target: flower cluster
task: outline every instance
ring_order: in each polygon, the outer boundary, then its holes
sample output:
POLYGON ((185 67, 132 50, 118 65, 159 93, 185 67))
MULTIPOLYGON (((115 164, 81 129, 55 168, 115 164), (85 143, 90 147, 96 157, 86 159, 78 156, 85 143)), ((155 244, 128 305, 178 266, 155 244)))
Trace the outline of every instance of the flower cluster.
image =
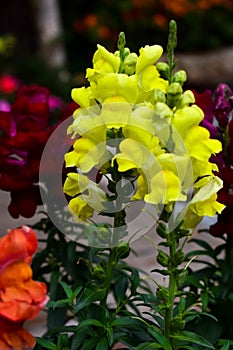
POLYGON ((233 163, 233 117, 232 113, 233 109, 233 93, 229 86, 222 83, 216 88, 214 92, 207 90, 200 94, 194 92, 196 97, 197 103, 205 111, 205 117, 202 123, 210 132, 211 136, 220 140, 223 146, 222 151, 211 159, 218 165, 219 171, 218 175, 223 180, 223 188, 218 193, 218 198, 220 202, 225 204, 226 206, 221 215, 219 215, 216 223, 210 227, 210 232, 216 236, 220 236, 226 233, 227 235, 232 236, 233 234, 232 216, 233 210, 233 171, 232 167, 233 163))
MULTIPOLYGON (((65 158, 67 167, 77 166, 79 173, 69 173, 64 186, 64 192, 73 197, 69 202, 69 206, 77 221, 92 217, 95 208, 101 212, 108 206, 111 196, 106 195, 99 185, 88 179, 88 173, 95 168, 116 186, 118 181, 129 177, 134 190, 132 194, 128 194, 129 200, 141 200, 154 205, 164 205, 167 211, 171 211, 172 205, 178 201, 186 201, 192 189, 192 197, 188 205, 187 214, 184 219, 186 228, 194 227, 204 215, 214 216, 216 212, 221 212, 224 206, 217 201, 217 192, 222 186, 222 181, 213 173, 217 170, 217 166, 209 161, 210 156, 221 151, 221 142, 210 138, 209 131, 199 125, 204 116, 203 112, 195 103, 194 94, 190 91, 183 91, 182 85, 186 78, 185 71, 178 71, 173 76, 171 65, 161 62, 155 64, 162 55, 162 47, 158 45, 146 46, 139 50, 139 55, 130 52, 128 48, 124 47, 124 38, 120 37, 118 50, 113 54, 100 45, 94 55, 93 60, 93 68, 87 68, 86 75, 90 86, 72 89, 72 97, 80 107, 75 111, 73 124, 68 128, 68 133, 80 136, 74 143, 72 151, 66 154, 65 158), (115 140, 114 153, 112 149, 112 140, 115 140)), ((124 203, 126 198, 121 198, 124 203)))
POLYGON ((0 337, 0 348, 3 350, 8 350, 12 349, 23 350, 26 348, 32 349, 35 344, 35 339, 26 330, 22 328, 22 323, 27 320, 33 319, 41 311, 48 301, 48 297, 46 295, 47 289, 45 284, 41 282, 35 282, 32 278, 32 272, 30 265, 33 255, 37 249, 38 244, 35 232, 29 227, 23 226, 22 228, 14 229, 0 239, 0 248, 1 252, 0 261, 0 337))
POLYGON ((11 105, 9 110, 0 110, 0 189, 11 193, 11 202, 8 209, 12 217, 16 218, 20 215, 27 217, 32 217, 35 213, 37 206, 41 204, 40 192, 38 183, 39 177, 39 171, 41 156, 45 145, 51 134, 63 119, 70 115, 77 106, 76 105, 71 108, 67 107, 61 99, 55 96, 51 96, 47 88, 39 86, 26 86, 22 85, 17 92, 15 102, 11 105), (59 120, 54 122, 54 113, 59 110, 59 120))

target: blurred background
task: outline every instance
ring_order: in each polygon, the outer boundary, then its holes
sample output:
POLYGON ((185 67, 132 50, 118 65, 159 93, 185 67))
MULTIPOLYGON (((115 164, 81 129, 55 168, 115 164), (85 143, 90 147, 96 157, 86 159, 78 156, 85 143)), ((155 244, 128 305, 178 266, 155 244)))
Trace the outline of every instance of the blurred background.
POLYGON ((77 87, 85 84, 85 69, 91 66, 91 60, 98 42, 111 51, 116 50, 119 31, 125 31, 127 44, 131 51, 138 52, 141 46, 159 44, 166 48, 169 22, 172 18, 177 21, 178 29, 178 42, 176 53, 179 68, 187 69, 188 75, 188 85, 193 88, 201 89, 208 88, 215 88, 220 81, 233 85, 233 0, 117 0, 67 0, 10 0, 2 2, 0 17, 0 94, 7 96, 9 100, 13 97, 15 89, 20 83, 30 84, 35 83, 47 87, 55 94, 66 100, 70 100, 70 91, 72 87, 77 87))

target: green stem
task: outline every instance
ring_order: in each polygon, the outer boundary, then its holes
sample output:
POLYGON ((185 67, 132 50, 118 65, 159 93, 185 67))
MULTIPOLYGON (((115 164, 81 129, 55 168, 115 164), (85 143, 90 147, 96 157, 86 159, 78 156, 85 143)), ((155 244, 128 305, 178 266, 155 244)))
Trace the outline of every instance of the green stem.
POLYGON ((106 264, 106 271, 105 269, 106 276, 103 287, 106 291, 105 296, 102 300, 100 304, 106 307, 108 294, 111 288, 112 279, 113 271, 118 262, 117 253, 117 247, 115 247, 110 250, 110 251, 107 263, 106 264))
POLYGON ((119 258, 118 251, 118 247, 120 239, 120 233, 119 229, 125 222, 124 217, 125 219, 125 214, 124 210, 115 213, 114 220, 113 236, 112 241, 113 246, 110 250, 108 260, 106 264, 106 268, 105 272, 106 276, 104 283, 104 289, 106 290, 106 294, 104 299, 103 299, 101 304, 105 306, 106 306, 107 299, 110 289, 111 289, 112 277, 114 269, 118 262, 119 258))
POLYGON ((172 266, 172 262, 175 254, 176 252, 176 241, 175 237, 174 232, 170 233, 168 240, 169 242, 170 263, 169 270, 169 284, 168 288, 169 294, 169 306, 166 311, 165 316, 165 335, 166 337, 169 341, 172 347, 173 345, 173 339, 171 336, 171 323, 173 319, 173 316, 174 304, 177 291, 176 274, 176 268, 172 266))

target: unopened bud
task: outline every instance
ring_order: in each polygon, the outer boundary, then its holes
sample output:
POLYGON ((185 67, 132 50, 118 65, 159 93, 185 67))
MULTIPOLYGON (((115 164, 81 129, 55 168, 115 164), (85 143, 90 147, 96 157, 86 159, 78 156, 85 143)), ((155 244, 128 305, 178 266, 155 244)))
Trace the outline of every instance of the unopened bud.
POLYGON ((120 259, 124 259, 128 257, 130 253, 130 248, 128 243, 124 242, 122 242, 122 244, 121 242, 117 248, 117 254, 119 258, 120 259))
POLYGON ((176 333, 181 331, 183 330, 185 326, 185 322, 182 318, 181 316, 177 316, 172 320, 171 324, 171 328, 172 332, 176 333))
POLYGON ((138 58, 137 54, 135 53, 129 53, 129 55, 125 58, 124 63, 124 72, 128 75, 133 75, 135 73, 136 65, 138 58))
POLYGON ((157 262, 164 267, 168 267, 170 260, 169 256, 163 251, 161 250, 159 250, 157 257, 157 262))
POLYGON ((157 69, 159 73, 162 78, 167 79, 168 77, 169 67, 167 63, 163 62, 158 62, 156 66, 157 69))
POLYGON ((172 108, 176 105, 180 97, 183 92, 181 85, 178 83, 173 83, 169 85, 167 91, 167 104, 172 108))
POLYGON ((186 90, 180 97, 180 99, 179 99, 177 107, 180 108, 182 108, 190 105, 191 104, 195 103, 195 98, 193 92, 190 90, 186 90))
POLYGON ((185 71, 184 70, 180 70, 176 72, 173 77, 173 82, 176 82, 182 84, 187 80, 187 75, 185 71))
POLYGON ((159 103, 156 103, 155 108, 156 109, 154 109, 157 114, 159 114, 160 117, 163 118, 171 119, 173 115, 172 111, 171 110, 167 105, 167 104, 161 102, 157 102, 159 103))
POLYGON ((166 97, 165 95, 162 91, 158 89, 154 89, 153 94, 154 101, 155 103, 160 102, 166 103, 166 97))

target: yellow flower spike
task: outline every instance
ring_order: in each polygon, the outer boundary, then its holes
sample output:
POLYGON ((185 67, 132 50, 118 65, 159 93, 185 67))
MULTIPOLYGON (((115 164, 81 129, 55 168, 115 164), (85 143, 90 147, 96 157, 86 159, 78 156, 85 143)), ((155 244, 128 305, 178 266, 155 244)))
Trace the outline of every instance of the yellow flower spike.
POLYGON ((222 180, 216 176, 207 176, 198 181, 195 185, 197 191, 194 195, 189 205, 191 210, 199 216, 209 216, 213 217, 216 213, 220 213, 226 206, 222 204, 217 201, 217 193, 222 187, 222 180))
POLYGON ((179 109, 175 112, 172 120, 172 124, 180 134, 183 138, 184 138, 192 127, 196 126, 203 120, 204 116, 203 112, 198 106, 194 105, 186 107, 184 107, 179 109))
POLYGON ((214 154, 219 153, 222 149, 222 145, 220 141, 214 139, 210 139, 210 134, 208 130, 203 127, 199 126, 195 126, 188 132, 184 140, 184 142, 186 146, 190 156, 198 160, 205 162, 207 162, 212 154, 214 154))
POLYGON ((94 212, 94 209, 87 204, 82 198, 78 197, 70 200, 69 205, 68 204, 69 209, 74 217, 75 221, 78 222, 86 222, 87 220, 88 219, 92 217, 94 212))
POLYGON ((68 195, 73 197, 80 193, 85 191, 88 187, 89 180, 87 176, 81 174, 75 173, 68 173, 64 185, 63 189, 64 193, 68 194, 68 195))
POLYGON ((152 177, 150 185, 151 192, 144 197, 145 202, 153 204, 167 204, 171 202, 180 201, 185 201, 187 197, 181 193, 182 188, 180 180, 176 174, 171 171, 167 170, 162 170, 152 177))

